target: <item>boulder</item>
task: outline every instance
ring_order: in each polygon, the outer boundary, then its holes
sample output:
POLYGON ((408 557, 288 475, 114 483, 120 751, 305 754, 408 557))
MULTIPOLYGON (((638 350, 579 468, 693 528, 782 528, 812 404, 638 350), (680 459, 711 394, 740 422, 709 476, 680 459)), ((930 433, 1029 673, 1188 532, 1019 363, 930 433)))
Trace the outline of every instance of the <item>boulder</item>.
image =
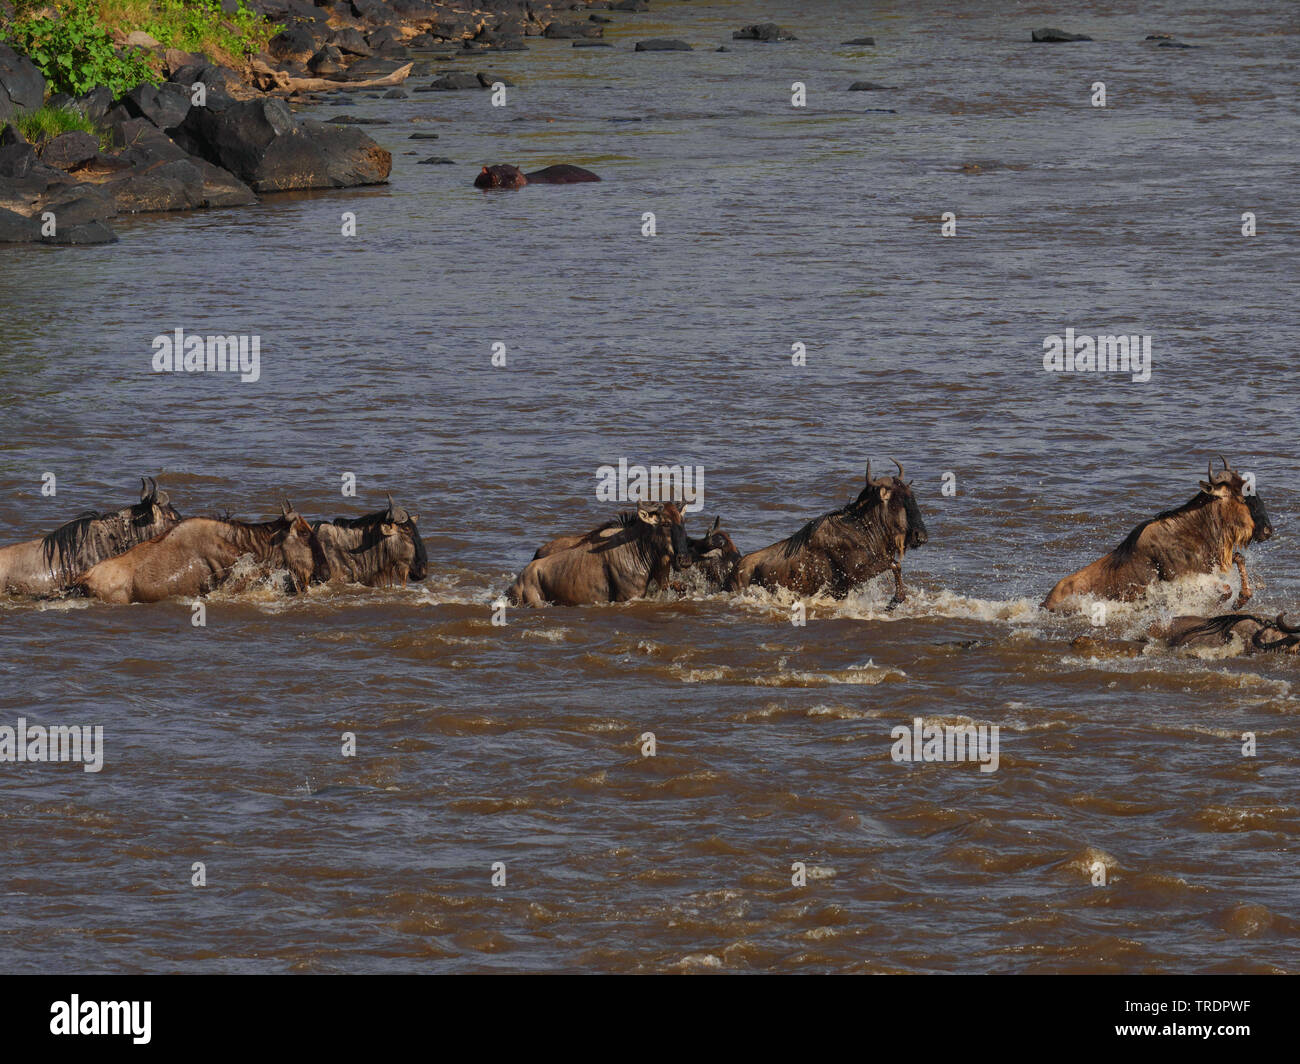
POLYGON ((89 133, 81 131, 70 131, 56 136, 46 143, 40 154, 41 162, 64 171, 72 171, 95 159, 100 154, 99 138, 89 133))
POLYGON ((546 26, 542 34, 544 38, 555 39, 596 38, 603 36, 603 27, 597 24, 589 23, 566 23, 552 22, 546 26))
POLYGON ((1051 43, 1058 43, 1086 41, 1092 41, 1091 37, 1085 35, 1069 33, 1055 28, 1043 28, 1031 31, 1031 38, 1032 42, 1051 43))
POLYGON ((476 74, 466 73, 451 73, 442 76, 420 91, 450 91, 485 88, 476 74))
POLYGON ((195 84, 202 84, 209 97, 213 95, 230 95, 242 85, 242 79, 238 73, 230 68, 204 62, 200 62, 187 65, 175 71, 169 78, 169 82, 181 85, 190 91, 195 84))
POLYGON ((141 30, 134 30, 127 34, 122 42, 127 48, 138 48, 151 49, 160 47, 160 42, 148 33, 141 30))
POLYGON ((334 31, 329 38, 327 43, 335 47, 341 52, 357 56, 367 57, 373 55, 373 49, 357 29, 350 27, 344 27, 334 31))
POLYGON ((203 176, 196 166, 187 159, 176 159, 156 162, 127 172, 105 183, 102 188, 113 196, 117 213, 136 213, 194 209, 204 205, 203 176))
POLYGON ((137 86, 118 101, 131 118, 144 118, 160 129, 165 130, 175 127, 183 121, 191 106, 190 90, 178 83, 165 83, 159 86, 144 84, 137 86))
POLYGON ((89 246, 116 243, 119 237, 105 224, 99 221, 93 221, 83 224, 66 227, 58 226, 54 236, 43 239, 43 243, 70 246, 89 246))
POLYGON ((41 229, 39 221, 29 218, 10 210, 0 208, 0 243, 33 243, 41 240, 41 229))
POLYGON ((312 73, 322 77, 343 73, 344 69, 341 50, 331 45, 326 45, 313 54, 307 63, 308 70, 312 73))
POLYGON ((754 40, 767 42, 797 40, 795 36, 775 23, 770 22, 746 26, 732 34, 732 40, 754 40))
POLYGON ((841 42, 842 45, 855 46, 874 46, 875 42, 874 37, 868 36, 864 37, 856 38, 841 42))
POLYGON ((7 119, 16 109, 33 110, 39 109, 44 100, 46 85, 44 77, 32 61, 6 45, 0 43, 0 121, 7 119))
POLYGON ((661 51, 686 51, 693 50, 691 45, 683 41, 674 39, 650 39, 650 40, 636 42, 634 50, 638 52, 661 51))
POLYGON ((102 121, 107 112, 114 102, 111 90, 101 85, 76 99, 74 105, 81 114, 92 122, 98 123, 102 121))
POLYGON ((272 57, 283 62, 305 62, 317 51, 317 44, 314 35, 299 24, 289 27, 270 39, 266 48, 272 57))
POLYGON ((68 227, 109 220, 116 212, 115 196, 102 186, 83 184, 63 191, 47 200, 41 207, 41 211, 53 212, 58 227, 68 227))
POLYGON ((620 0, 612 4, 610 10, 626 12, 645 12, 649 10, 649 6, 646 0, 620 0))
POLYGON ((247 101, 219 100, 213 106, 192 109, 178 133, 194 153, 227 170, 257 193, 298 189, 344 187, 385 182, 391 169, 391 155, 359 129, 308 120, 298 124, 285 102, 271 97, 247 101))

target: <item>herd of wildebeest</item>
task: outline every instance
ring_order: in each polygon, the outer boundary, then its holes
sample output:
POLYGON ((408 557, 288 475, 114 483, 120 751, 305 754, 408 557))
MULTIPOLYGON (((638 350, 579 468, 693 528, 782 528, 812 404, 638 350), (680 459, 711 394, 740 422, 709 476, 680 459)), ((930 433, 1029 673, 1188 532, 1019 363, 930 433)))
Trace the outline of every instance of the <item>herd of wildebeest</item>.
MULTIPOLYGON (((182 518, 153 479, 143 479, 140 502, 116 511, 85 513, 39 538, 0 549, 0 593, 38 598, 81 595, 112 603, 151 602, 243 587, 278 577, 291 594, 321 584, 391 587, 425 579, 429 565, 415 514, 393 503, 364 516, 309 523, 286 501, 279 516, 259 524, 218 517, 182 518)), ((677 502, 643 502, 584 533, 562 535, 542 545, 506 593, 511 604, 531 606, 624 602, 691 585, 710 592, 785 589, 802 598, 820 593, 839 598, 888 570, 894 580, 890 610, 906 599, 901 566, 905 552, 929 541, 924 521, 901 464, 896 475, 873 476, 868 462, 865 484, 852 502, 808 522, 787 539, 743 555, 717 519, 701 538, 687 535, 684 508, 677 502)), ((1251 597, 1242 550, 1274 532, 1263 503, 1248 481, 1220 455, 1221 471, 1209 466, 1196 494, 1186 503, 1140 523, 1114 550, 1057 583, 1041 605, 1056 612, 1088 600, 1134 601, 1157 583, 1198 575, 1224 575, 1235 565, 1242 578, 1235 611, 1251 597)), ((1300 653, 1300 630, 1277 618, 1234 612, 1214 617, 1184 616, 1152 633, 1171 646, 1225 646, 1239 638, 1244 650, 1300 653)))

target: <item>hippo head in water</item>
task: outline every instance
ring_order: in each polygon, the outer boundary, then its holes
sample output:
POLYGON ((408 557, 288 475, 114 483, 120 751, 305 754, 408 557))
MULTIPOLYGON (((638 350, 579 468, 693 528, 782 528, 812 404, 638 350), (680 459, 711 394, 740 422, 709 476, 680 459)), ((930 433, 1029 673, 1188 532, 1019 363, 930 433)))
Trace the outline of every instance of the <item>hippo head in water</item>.
POLYGON ((516 166, 505 164, 489 166, 484 166, 474 182, 475 187, 487 189, 516 189, 525 186, 528 182, 523 172, 516 166))

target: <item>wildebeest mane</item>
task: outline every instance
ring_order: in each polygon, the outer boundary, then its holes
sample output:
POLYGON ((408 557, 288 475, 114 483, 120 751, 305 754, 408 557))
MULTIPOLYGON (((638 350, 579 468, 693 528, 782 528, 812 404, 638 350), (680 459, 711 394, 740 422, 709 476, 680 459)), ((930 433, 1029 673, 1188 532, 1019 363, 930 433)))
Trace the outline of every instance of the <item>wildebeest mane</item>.
POLYGON ((1170 641, 1170 647, 1178 647, 1196 638, 1206 635, 1218 635, 1225 644, 1232 639, 1235 627, 1244 621, 1251 621, 1263 628, 1271 623, 1256 615, 1245 613, 1230 613, 1211 618, 1180 633, 1170 641))
MULTIPOLYGON (((863 497, 869 489, 865 489, 854 502, 845 505, 809 521, 787 540, 783 552, 786 558, 792 557, 809 546, 813 537, 825 522, 837 518, 864 527, 862 518, 866 511, 865 504, 869 500, 863 497)), ((874 498, 879 498, 878 490, 874 498)))
POLYGON ((1155 516, 1138 524, 1108 557, 1108 564, 1112 567, 1118 567, 1131 560, 1136 552, 1141 535, 1149 526, 1173 519, 1184 517, 1205 507, 1213 498, 1202 491, 1190 500, 1180 506, 1159 513, 1155 516))
POLYGON ((86 543, 88 530, 93 522, 113 517, 113 512, 100 513, 92 510, 88 510, 57 528, 42 539, 42 546, 44 561, 47 566, 54 570, 56 555, 58 568, 71 576, 71 568, 77 552, 86 543))

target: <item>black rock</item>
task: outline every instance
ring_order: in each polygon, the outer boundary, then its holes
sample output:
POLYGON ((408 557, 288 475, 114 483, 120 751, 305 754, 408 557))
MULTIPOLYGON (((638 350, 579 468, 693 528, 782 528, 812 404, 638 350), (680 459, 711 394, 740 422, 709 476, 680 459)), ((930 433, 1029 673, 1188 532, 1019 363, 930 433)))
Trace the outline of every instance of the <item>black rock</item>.
POLYGON ((342 52, 358 56, 367 57, 373 54, 373 49, 357 29, 348 27, 335 30, 328 39, 327 43, 342 52))
POLYGON ((388 99, 408 99, 410 94, 404 90, 395 88, 383 93, 381 98, 388 99))
POLYGON ((325 120, 329 123, 348 125, 383 125, 390 124, 389 120, 380 118, 374 118, 360 117, 352 115, 338 115, 325 120))
POLYGON ((413 133, 407 138, 411 140, 432 140, 439 139, 439 135, 435 133, 413 133))
POLYGON ((68 227, 58 226, 54 236, 43 238, 43 243, 68 246, 88 246, 118 243, 118 237, 107 225, 100 221, 92 221, 82 224, 68 227))
POLYGON ((70 131, 56 136, 46 143, 41 153, 41 161, 60 170, 71 171, 96 158, 99 153, 99 138, 89 133, 81 131, 70 131))
POLYGON ((16 109, 31 110, 39 109, 44 99, 46 86, 44 76, 32 61, 6 45, 0 43, 0 120, 7 119, 16 109))
POLYGON ((651 39, 635 43, 634 50, 638 52, 659 51, 684 51, 693 50, 689 44, 681 40, 669 39, 651 39))
POLYGON ((194 153, 227 170, 257 193, 298 189, 342 187, 380 183, 387 180, 391 167, 391 155, 358 129, 308 120, 298 123, 285 102, 271 97, 238 102, 223 98, 207 108, 193 108, 177 133, 194 153))
POLYGON ((1056 43, 1092 41, 1091 37, 1085 35, 1069 33, 1055 28, 1043 28, 1032 31, 1031 38, 1032 42, 1056 43))
POLYGON ((157 87, 147 84, 138 86, 121 98, 118 102, 132 118, 144 118, 163 131, 181 124, 190 109, 190 91, 179 83, 165 83, 157 87))
POLYGON ((266 48, 271 56, 282 61, 306 62, 317 50, 317 42, 314 35, 300 25, 292 25, 271 38, 266 48))
POLYGON ((575 40, 572 45, 573 48, 609 48, 614 47, 608 42, 597 40, 587 40, 575 40))
POLYGON ((449 158, 434 156, 419 161, 420 165, 433 164, 455 165, 455 161, 449 158))
POLYGON ((111 91, 106 86, 100 86, 87 93, 76 100, 74 106, 80 113, 92 122, 100 122, 114 101, 111 91))
POLYGON ((1160 40, 1156 47, 1186 49, 1200 47, 1183 42, 1174 40, 1160 40))
POLYGON ((26 217, 10 210, 0 208, 0 244, 7 243, 34 243, 41 240, 41 226, 38 220, 26 217))
POLYGON ((464 73, 450 73, 438 78, 428 86, 416 89, 416 91, 452 91, 483 88, 484 86, 476 74, 464 73))
POLYGON ((649 10, 649 6, 646 0, 620 0, 612 4, 610 10, 626 12, 645 12, 649 10))
POLYGON ((769 22, 747 26, 732 33, 732 39, 739 40, 754 40, 767 42, 797 40, 795 36, 774 23, 769 22))
POLYGON ((197 167, 187 160, 178 159, 158 162, 125 173, 107 182, 101 187, 113 197, 118 213, 136 213, 194 209, 204 205, 203 176, 197 167))
POLYGON ((481 85, 486 88, 490 88, 499 83, 503 84, 509 87, 513 87, 515 83, 502 75, 481 71, 476 75, 481 85))
POLYGON ((307 67, 310 72, 321 77, 342 73, 344 69, 341 50, 331 45, 325 45, 313 54, 307 62, 307 67))
POLYGON ((842 42, 842 45, 855 46, 874 46, 875 42, 874 37, 867 36, 853 39, 842 42))
POLYGON ((544 38, 555 39, 594 38, 603 36, 603 26, 589 23, 566 23, 552 22, 546 26, 542 34, 544 38))
POLYGON ((893 87, 882 84, 869 81, 858 81, 850 85, 848 91, 870 91, 887 90, 893 87))
POLYGON ((54 213, 57 227, 84 225, 91 222, 109 220, 116 212, 115 197, 101 185, 82 184, 51 197, 42 205, 41 210, 54 213))

